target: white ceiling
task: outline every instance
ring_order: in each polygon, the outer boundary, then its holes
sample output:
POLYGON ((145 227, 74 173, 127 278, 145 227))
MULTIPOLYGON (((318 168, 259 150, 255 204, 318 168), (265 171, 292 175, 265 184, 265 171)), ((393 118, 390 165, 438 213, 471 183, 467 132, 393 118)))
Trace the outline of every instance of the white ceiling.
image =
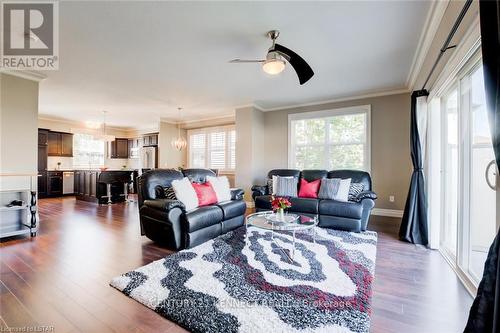
POLYGON ((430 4, 425 1, 345 2, 60 2, 60 62, 58 71, 46 71, 47 79, 40 85, 40 115, 79 121, 100 121, 103 108, 108 111, 108 123, 113 126, 143 128, 155 126, 160 117, 180 121, 176 109, 179 105, 185 107, 183 121, 201 119, 233 114, 235 107, 254 103, 264 109, 318 101, 380 91, 404 88, 430 4), (271 29, 280 29, 279 42, 300 54, 313 68, 315 76, 303 86, 299 84, 295 73, 289 64, 281 75, 272 77, 264 73, 258 64, 229 64, 228 60, 235 58, 263 59, 270 44, 264 33, 271 29))

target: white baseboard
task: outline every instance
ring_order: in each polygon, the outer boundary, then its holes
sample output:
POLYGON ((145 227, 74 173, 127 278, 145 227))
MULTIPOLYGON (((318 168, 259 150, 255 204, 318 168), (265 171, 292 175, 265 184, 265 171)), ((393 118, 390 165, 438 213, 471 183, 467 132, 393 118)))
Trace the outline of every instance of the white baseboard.
POLYGON ((402 210, 385 209, 381 208, 373 208, 371 212, 371 215, 383 216, 392 217, 402 218, 403 216, 404 211, 402 210))
POLYGON ((254 208, 255 206, 255 202, 253 201, 246 201, 247 208, 254 208))

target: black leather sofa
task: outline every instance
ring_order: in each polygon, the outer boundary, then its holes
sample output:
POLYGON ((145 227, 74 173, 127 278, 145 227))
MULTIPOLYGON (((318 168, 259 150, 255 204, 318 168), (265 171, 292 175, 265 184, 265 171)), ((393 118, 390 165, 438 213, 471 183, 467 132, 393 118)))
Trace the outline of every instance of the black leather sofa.
MULTIPOLYGON (((351 178, 352 183, 363 183, 363 191, 357 196, 355 201, 342 202, 333 200, 327 200, 311 198, 304 198, 292 197, 290 200, 292 205, 289 211, 319 217, 319 227, 332 228, 356 232, 365 231, 367 228, 369 217, 377 197, 375 193, 371 191, 372 187, 371 178, 367 172, 352 170, 337 170, 333 171, 319 170, 309 170, 278 169, 272 170, 268 173, 268 179, 272 179, 272 175, 283 176, 289 176, 298 177, 300 187, 300 178, 304 178, 308 182, 318 179, 325 178, 339 178, 344 179, 351 178)), ((257 185, 252 187, 252 196, 255 202, 256 211, 272 210, 270 202, 271 194, 267 185, 257 185)))
POLYGON ((175 250, 190 248, 243 225, 246 208, 246 204, 243 200, 243 189, 231 189, 231 200, 214 205, 201 207, 186 212, 184 205, 178 200, 165 199, 164 188, 171 185, 173 180, 187 177, 194 182, 205 182, 207 175, 216 176, 213 171, 206 169, 185 169, 181 172, 173 169, 155 169, 144 173, 138 179, 138 200, 141 231, 141 235, 145 235, 152 240, 175 250))

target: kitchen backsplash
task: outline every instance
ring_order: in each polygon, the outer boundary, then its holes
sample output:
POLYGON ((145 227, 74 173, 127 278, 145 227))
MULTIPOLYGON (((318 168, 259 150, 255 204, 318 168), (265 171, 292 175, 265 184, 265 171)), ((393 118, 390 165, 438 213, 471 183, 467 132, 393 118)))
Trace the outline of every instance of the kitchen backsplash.
MULTIPOLYGON (((58 169, 63 170, 71 170, 74 168, 73 163, 73 157, 59 157, 49 156, 47 166, 48 164, 48 170, 54 170, 58 169), (59 169, 57 163, 60 162, 61 164, 59 169)), ((125 164, 128 169, 135 169, 139 168, 139 159, 111 159, 105 158, 105 165, 110 169, 121 169, 125 164)), ((95 166, 96 168, 99 166, 95 166)))

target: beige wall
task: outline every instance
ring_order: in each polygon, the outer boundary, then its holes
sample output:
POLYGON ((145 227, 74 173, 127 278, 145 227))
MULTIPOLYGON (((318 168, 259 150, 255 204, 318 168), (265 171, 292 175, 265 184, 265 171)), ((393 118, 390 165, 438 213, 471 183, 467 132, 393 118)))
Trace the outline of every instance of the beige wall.
POLYGON ((244 107, 236 110, 236 133, 237 137, 236 144, 236 167, 235 182, 237 187, 244 189, 246 201, 251 201, 251 190, 252 185, 262 183, 267 173, 264 153, 265 140, 264 129, 265 116, 263 112, 253 107, 244 107))
POLYGON ((373 186, 379 197, 376 203, 376 208, 404 210, 405 201, 412 169, 411 164, 409 145, 409 135, 410 93, 370 98, 358 100, 326 104, 275 111, 265 112, 264 117, 265 147, 261 154, 264 158, 263 163, 264 175, 271 169, 288 167, 288 114, 295 113, 324 110, 360 105, 371 105, 371 171, 373 186), (395 202, 389 202, 389 195, 395 195, 395 202))
MULTIPOLYGON (((178 136, 178 132, 177 125, 171 123, 165 122, 160 122, 159 142, 158 151, 159 159, 158 168, 171 168, 186 167, 187 163, 187 149, 184 149, 180 152, 174 148, 171 144, 172 139, 174 139, 178 136)), ((181 129, 181 135, 187 139, 185 129, 181 129)))
MULTIPOLYGON (((37 127, 38 105, 38 82, 33 81, 6 74, 0 74, 0 174, 30 174, 36 176, 37 170, 37 127)), ((0 179, 1 182, 0 189, 25 189, 36 185, 36 177, 31 181, 29 176, 24 176, 12 178, 2 176, 0 179)))

